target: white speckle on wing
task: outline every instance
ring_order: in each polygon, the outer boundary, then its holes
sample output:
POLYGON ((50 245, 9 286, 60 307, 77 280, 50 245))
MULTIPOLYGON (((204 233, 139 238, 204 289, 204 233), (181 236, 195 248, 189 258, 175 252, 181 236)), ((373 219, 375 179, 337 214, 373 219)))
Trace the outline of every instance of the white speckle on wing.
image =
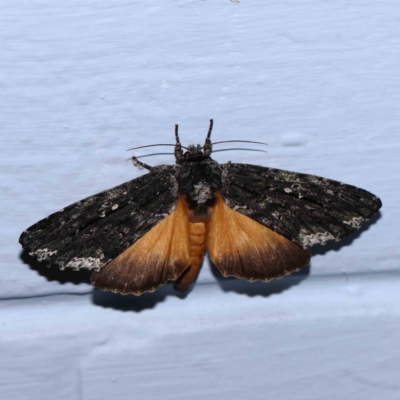
POLYGON ((113 210, 119 209, 118 208, 118 204, 114 204, 111 208, 113 210))
POLYGON ((53 251, 48 250, 50 249, 44 248, 46 249, 39 249, 33 252, 28 253, 32 256, 36 256, 36 257, 40 262, 46 260, 52 256, 52 255, 57 253, 57 250, 53 251))
POLYGON ((320 244, 325 245, 327 241, 335 239, 335 237, 330 233, 326 231, 327 232, 319 232, 315 234, 309 234, 307 235, 303 233, 305 232, 300 232, 300 239, 302 242, 303 246, 311 246, 315 244, 320 244))
POLYGON ((103 257, 96 258, 92 257, 82 258, 75 257, 68 262, 65 267, 71 268, 75 270, 78 270, 82 268, 92 270, 98 270, 102 265, 102 258, 104 258, 104 254, 103 257))
POLYGON ((345 224, 349 225, 354 228, 357 229, 361 226, 361 224, 364 220, 364 218, 360 217, 354 217, 352 220, 348 221, 341 221, 345 224))
POLYGON ((247 209, 247 205, 241 206, 243 205, 235 205, 233 208, 234 211, 236 211, 240 209, 247 209))
POLYGON ((284 188, 284 191, 287 193, 292 193, 292 189, 288 188, 284 188))

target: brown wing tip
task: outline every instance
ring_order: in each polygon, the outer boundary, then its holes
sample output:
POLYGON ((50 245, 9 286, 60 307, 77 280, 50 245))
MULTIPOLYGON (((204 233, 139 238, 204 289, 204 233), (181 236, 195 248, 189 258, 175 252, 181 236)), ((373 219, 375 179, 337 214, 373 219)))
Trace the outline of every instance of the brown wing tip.
POLYGON ((154 292, 157 288, 157 286, 152 287, 148 287, 144 290, 137 290, 129 287, 127 282, 123 283, 112 278, 112 277, 108 270, 103 272, 104 268, 98 272, 93 272, 91 278, 91 282, 92 286, 105 291, 110 291, 117 294, 127 295, 131 294, 137 296, 149 292, 154 292))

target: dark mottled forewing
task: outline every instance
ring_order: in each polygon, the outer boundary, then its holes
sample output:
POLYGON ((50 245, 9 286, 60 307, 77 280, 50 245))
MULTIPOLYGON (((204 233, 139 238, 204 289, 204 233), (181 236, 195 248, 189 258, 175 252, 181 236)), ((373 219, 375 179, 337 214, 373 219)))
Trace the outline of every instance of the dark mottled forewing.
POLYGON ((316 176, 245 164, 236 164, 228 163, 221 166, 223 173, 223 186, 221 193, 229 207, 251 218, 299 244, 304 247, 308 247, 318 243, 324 244, 329 240, 338 240, 359 228, 362 222, 370 218, 382 205, 380 199, 374 195, 362 189, 336 181, 316 176))
POLYGON ((107 264, 173 211, 178 198, 174 166, 160 166, 154 168, 146 175, 77 202, 51 215, 35 224, 23 232, 19 240, 23 247, 40 261, 45 261, 62 269, 68 267, 75 269, 85 268, 98 270, 107 264))

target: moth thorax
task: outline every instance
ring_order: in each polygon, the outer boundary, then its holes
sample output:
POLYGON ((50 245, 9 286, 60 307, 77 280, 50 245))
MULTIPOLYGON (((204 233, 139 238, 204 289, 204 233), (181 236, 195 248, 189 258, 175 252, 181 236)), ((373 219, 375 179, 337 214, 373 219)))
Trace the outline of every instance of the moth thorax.
POLYGON ((209 157, 200 161, 196 161, 188 160, 182 164, 178 164, 177 173, 177 177, 179 192, 187 198, 191 203, 204 204, 212 200, 215 193, 221 188, 222 184, 221 173, 219 165, 209 157))

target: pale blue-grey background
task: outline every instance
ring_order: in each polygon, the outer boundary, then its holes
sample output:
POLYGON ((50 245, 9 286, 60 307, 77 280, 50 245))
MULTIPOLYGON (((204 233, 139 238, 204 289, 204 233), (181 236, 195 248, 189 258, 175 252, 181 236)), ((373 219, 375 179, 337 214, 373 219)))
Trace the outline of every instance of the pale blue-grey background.
MULTIPOLYGON (((228 0, 206 1, 71 1, 67 2, 3 0, 0 21, 1 198, 0 325, 0 399, 97 399, 101 398, 232 399, 398 399, 400 395, 399 291, 400 159, 400 3, 393 1, 242 1, 239 5, 228 0), (339 245, 317 248, 310 267, 299 275, 266 285, 220 280, 205 261, 197 286, 185 299, 175 296, 169 286, 139 298, 93 292, 84 274, 59 273, 29 262, 17 242, 20 233, 36 221, 77 200, 143 174, 126 161, 130 147, 154 143, 173 143, 173 125, 179 122, 182 144, 203 143, 210 118, 214 118, 213 140, 244 139, 268 142, 267 153, 238 150, 215 152, 213 158, 220 162, 244 162, 321 175, 365 188, 380 196, 384 205, 381 213, 360 232, 339 245)), ((157 155, 141 159, 148 164, 173 163, 173 155, 157 155)), ((170 152, 169 148, 138 150, 135 155, 170 152)), ((258 148, 224 144, 219 149, 258 148)))

